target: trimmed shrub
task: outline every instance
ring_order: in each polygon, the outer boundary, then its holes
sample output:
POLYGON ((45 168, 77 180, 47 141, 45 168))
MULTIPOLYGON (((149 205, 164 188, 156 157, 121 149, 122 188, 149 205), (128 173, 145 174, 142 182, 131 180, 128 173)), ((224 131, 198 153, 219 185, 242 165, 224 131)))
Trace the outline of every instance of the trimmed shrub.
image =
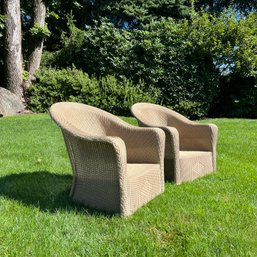
POLYGON ((111 75, 97 79, 94 77, 90 78, 86 73, 73 67, 74 68, 61 69, 45 68, 39 71, 36 76, 37 78, 36 82, 28 89, 28 107, 35 112, 46 112, 53 103, 63 101, 69 101, 85 103, 105 110, 117 115, 130 116, 130 107, 137 102, 150 102, 155 103, 159 95, 159 91, 155 89, 151 89, 147 92, 143 92, 142 88, 145 86, 142 83, 135 86, 128 80, 124 78, 119 80, 111 75))

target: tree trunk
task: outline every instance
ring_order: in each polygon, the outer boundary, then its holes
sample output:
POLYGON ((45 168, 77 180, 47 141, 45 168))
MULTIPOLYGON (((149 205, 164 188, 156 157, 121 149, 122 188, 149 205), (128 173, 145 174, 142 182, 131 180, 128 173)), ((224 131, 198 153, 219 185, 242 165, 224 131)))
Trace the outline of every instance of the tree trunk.
MULTIPOLYGON (((34 76, 36 71, 38 70, 40 65, 43 47, 44 38, 36 37, 32 35, 31 36, 31 40, 29 46, 29 51, 28 64, 27 68, 29 75, 28 84, 29 86, 30 82, 34 80, 35 78, 34 76)), ((45 0, 34 0, 33 5, 33 25, 37 24, 41 27, 45 26, 46 7, 44 1, 45 0)))
POLYGON ((5 51, 5 87, 15 94, 21 99, 23 99, 22 74, 22 61, 21 28, 20 5, 20 0, 4 0, 4 13, 7 18, 5 25, 4 45, 5 51))

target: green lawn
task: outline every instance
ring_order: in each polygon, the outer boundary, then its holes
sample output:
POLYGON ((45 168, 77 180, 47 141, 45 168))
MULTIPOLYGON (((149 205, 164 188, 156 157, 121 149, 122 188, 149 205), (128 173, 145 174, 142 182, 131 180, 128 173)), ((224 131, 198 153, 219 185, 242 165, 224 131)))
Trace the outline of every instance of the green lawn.
MULTIPOLYGON (((0 256, 135 256, 184 256, 188 257, 211 256, 244 256, 257 256, 257 120, 229 119, 216 119, 204 121, 217 124, 219 128, 218 159, 218 172, 179 186, 167 182, 165 192, 143 207, 130 217, 125 219, 117 216, 108 216, 104 213, 95 211, 73 203, 68 197, 72 179, 71 169, 60 131, 47 115, 26 115, 0 119, 0 256)), ((132 123, 136 124, 134 119, 125 119, 132 123)))

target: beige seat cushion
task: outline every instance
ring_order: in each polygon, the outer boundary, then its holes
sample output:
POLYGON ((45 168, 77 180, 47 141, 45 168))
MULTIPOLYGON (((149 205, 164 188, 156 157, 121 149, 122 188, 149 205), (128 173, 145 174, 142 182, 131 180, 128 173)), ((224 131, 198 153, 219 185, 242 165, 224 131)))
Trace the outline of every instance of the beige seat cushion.
POLYGON ((147 164, 129 163, 128 165, 127 163, 127 168, 128 178, 131 179, 137 178, 146 175, 148 173, 157 172, 157 174, 159 169, 160 171, 160 165, 158 164, 147 164))

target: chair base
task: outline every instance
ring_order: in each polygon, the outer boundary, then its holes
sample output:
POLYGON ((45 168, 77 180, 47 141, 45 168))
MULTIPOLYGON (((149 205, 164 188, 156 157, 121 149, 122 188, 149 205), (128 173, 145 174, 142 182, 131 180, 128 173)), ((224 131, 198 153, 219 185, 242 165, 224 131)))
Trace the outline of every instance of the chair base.
POLYGON ((184 182, 192 181, 197 178, 200 177, 204 176, 214 171, 213 166, 212 157, 212 153, 210 152, 196 151, 180 151, 179 154, 179 165, 178 163, 179 169, 178 168, 179 172, 175 174, 176 167, 175 169, 175 160, 173 159, 165 159, 164 163, 165 179, 167 181, 174 181, 177 183, 175 184, 180 184, 184 182))
POLYGON ((160 194, 164 191, 164 180, 161 176, 160 169, 160 164, 128 164, 127 167, 128 175, 127 179, 128 184, 129 206, 129 213, 131 214, 139 208, 160 194))
POLYGON ((117 213, 123 216, 127 216, 132 214, 139 208, 163 192, 164 188, 164 181, 162 176, 161 178, 160 165, 158 164, 127 164, 126 189, 125 196, 125 202, 121 202, 121 193, 118 184, 106 179, 102 181, 98 179, 90 179, 86 177, 77 178, 74 182, 73 189, 70 195, 73 200, 95 209, 102 210, 112 213, 117 213))

